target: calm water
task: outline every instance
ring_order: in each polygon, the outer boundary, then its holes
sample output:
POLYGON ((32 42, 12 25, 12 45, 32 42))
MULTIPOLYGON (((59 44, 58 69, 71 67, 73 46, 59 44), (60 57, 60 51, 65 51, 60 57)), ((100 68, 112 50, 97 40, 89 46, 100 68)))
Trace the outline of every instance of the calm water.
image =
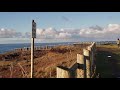
MULTIPOLYGON (((32 45, 30 43, 27 43, 23 44, 0 44, 0 54, 3 53, 14 50, 16 48, 20 48, 29 47, 32 45)), ((64 42, 60 43, 35 43, 35 46, 39 46, 52 45, 66 45, 76 43, 74 42, 64 42)), ((109 43, 116 44, 116 41, 98 41, 100 42, 96 42, 96 44, 102 44, 109 43)))
MULTIPOLYGON (((30 47, 32 45, 30 43, 27 43, 23 44, 0 44, 0 54, 3 53, 14 50, 15 48, 19 48, 30 47)), ((73 42, 65 42, 61 43, 35 43, 35 46, 39 46, 52 45, 65 45, 75 43, 73 42)))

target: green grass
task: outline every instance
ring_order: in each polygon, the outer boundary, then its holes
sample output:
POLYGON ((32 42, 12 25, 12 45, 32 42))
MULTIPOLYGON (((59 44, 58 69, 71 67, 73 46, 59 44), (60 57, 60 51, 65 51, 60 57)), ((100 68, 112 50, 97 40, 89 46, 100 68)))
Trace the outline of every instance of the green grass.
POLYGON ((120 48, 119 48, 115 45, 99 45, 101 46, 97 46, 96 59, 97 73, 100 73, 102 79, 103 78, 116 78, 117 77, 119 72, 120 72, 120 48), (110 54, 111 58, 106 57, 109 56, 110 54))

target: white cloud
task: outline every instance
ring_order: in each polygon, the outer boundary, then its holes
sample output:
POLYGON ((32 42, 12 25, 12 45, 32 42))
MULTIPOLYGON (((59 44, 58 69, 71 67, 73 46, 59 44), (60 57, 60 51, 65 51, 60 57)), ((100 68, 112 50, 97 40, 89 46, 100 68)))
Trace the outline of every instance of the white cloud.
POLYGON ((79 35, 83 37, 93 38, 100 39, 111 39, 109 40, 114 39, 115 39, 119 37, 120 39, 120 25, 118 24, 109 24, 107 27, 103 28, 101 26, 101 29, 99 25, 99 28, 94 27, 96 28, 93 27, 91 28, 82 29, 80 30, 79 35))
POLYGON ((60 33, 55 37, 57 38, 64 39, 71 38, 72 34, 71 34, 67 32, 65 33, 62 32, 60 33))
MULTIPOLYGON (((51 27, 46 29, 42 29, 38 28, 36 31, 37 35, 38 42, 39 40, 42 41, 44 40, 48 41, 57 40, 55 41, 59 40, 57 41, 62 40, 76 41, 87 40, 116 40, 116 38, 120 38, 120 24, 107 24, 109 25, 105 27, 101 27, 96 25, 97 26, 92 26, 87 28, 77 29, 69 28, 57 30, 56 29, 51 27)), ((16 38, 14 37, 19 38, 29 38, 31 37, 31 33, 29 32, 24 33, 15 31, 15 30, 10 29, 6 29, 2 28, 1 30, 0 28, 0 38, 16 38)))
POLYGON ((48 28, 46 29, 37 29, 36 34, 37 32, 37 38, 44 39, 53 39, 57 36, 55 35, 58 35, 58 31, 56 29, 52 28, 48 28))
POLYGON ((16 32, 15 30, 11 29, 6 29, 2 28, 1 30, 0 28, 0 38, 8 38, 21 37, 22 35, 22 33, 20 32, 16 32))
POLYGON ((30 32, 26 32, 24 36, 27 38, 30 38, 31 37, 31 33, 30 32))
POLYGON ((42 39, 68 39, 73 37, 71 36, 75 36, 73 35, 77 32, 75 31, 80 32, 78 30, 74 30, 73 28, 73 30, 67 29, 63 29, 57 30, 53 28, 49 28, 45 29, 37 29, 37 38, 42 39))

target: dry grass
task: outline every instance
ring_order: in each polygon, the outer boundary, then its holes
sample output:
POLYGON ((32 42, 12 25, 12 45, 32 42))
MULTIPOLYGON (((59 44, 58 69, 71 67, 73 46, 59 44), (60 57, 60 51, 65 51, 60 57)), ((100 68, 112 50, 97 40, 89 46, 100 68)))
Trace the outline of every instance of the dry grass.
MULTIPOLYGON (((83 45, 82 48, 78 47, 70 46, 60 46, 56 47, 48 51, 35 51, 34 68, 34 77, 37 78, 55 78, 56 76, 56 66, 61 65, 67 67, 72 66, 70 65, 74 63, 75 62, 76 62, 78 52, 79 53, 83 53, 82 51, 83 45)), ((0 76, 4 78, 11 78, 9 77, 16 78, 29 78, 30 76, 30 52, 17 52, 20 54, 19 57, 14 60, 6 61, 0 61, 0 76), (11 65, 12 62, 12 67, 11 65)), ((85 48, 87 45, 84 46, 84 47, 85 48)))

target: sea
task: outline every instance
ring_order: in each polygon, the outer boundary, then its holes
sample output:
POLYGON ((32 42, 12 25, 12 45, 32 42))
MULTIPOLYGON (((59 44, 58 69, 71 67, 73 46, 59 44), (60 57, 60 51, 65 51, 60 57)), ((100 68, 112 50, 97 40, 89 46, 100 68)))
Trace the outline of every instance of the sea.
MULTIPOLYGON (((0 54, 3 54, 4 53, 13 51, 15 48, 22 48, 27 47, 31 47, 31 44, 29 43, 22 43, 18 44, 0 44, 0 54)), ((44 46, 49 45, 47 46, 51 45, 49 46, 63 45, 72 45, 73 43, 77 43, 75 42, 61 42, 59 43, 35 43, 35 46, 44 46)), ((116 41, 96 41, 96 45, 97 43, 98 45, 101 44, 106 44, 111 43, 112 44, 116 44, 116 41)))
MULTIPOLYGON (((27 47, 31 47, 31 43, 21 43, 19 44, 0 44, 0 54, 3 54, 4 53, 13 51, 15 48, 22 48, 27 47)), ((62 42, 58 43, 35 43, 35 46, 44 46, 49 45, 47 46, 51 45, 50 46, 63 45, 67 45, 75 43, 76 42, 62 42)))

